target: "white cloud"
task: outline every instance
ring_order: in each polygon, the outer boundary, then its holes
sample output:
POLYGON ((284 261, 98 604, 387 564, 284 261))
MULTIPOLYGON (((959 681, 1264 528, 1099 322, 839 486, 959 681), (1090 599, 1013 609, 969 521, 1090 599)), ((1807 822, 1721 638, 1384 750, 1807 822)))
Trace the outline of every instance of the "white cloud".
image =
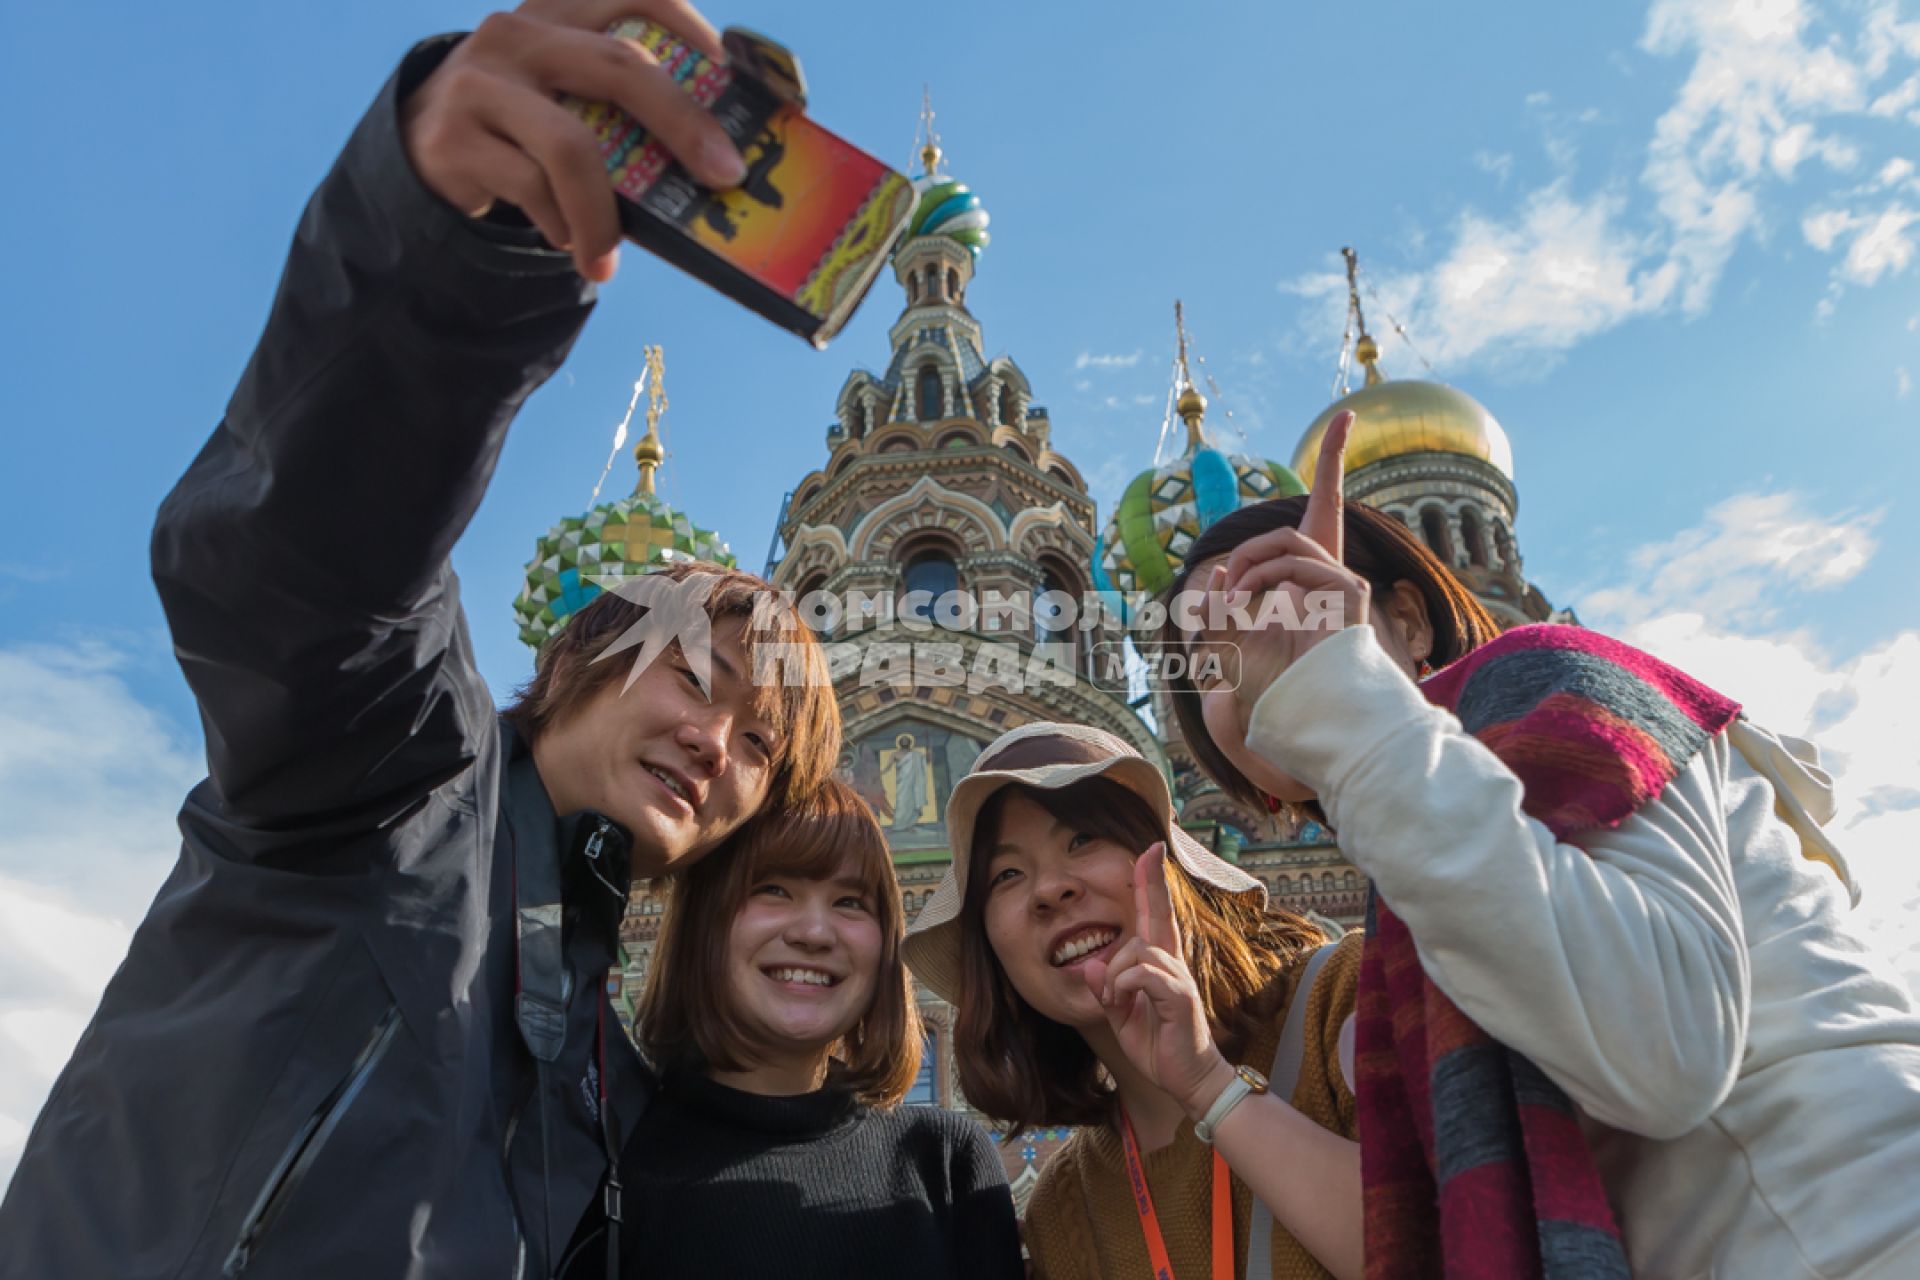
POLYGON ((1920 206, 1908 202, 1909 196, 1920 196, 1920 179, 1915 179, 1915 162, 1903 156, 1888 160, 1869 181, 1838 195, 1842 206, 1823 208, 1806 216, 1801 223, 1803 236, 1814 249, 1827 254, 1845 247, 1841 259, 1832 270, 1832 282, 1820 314, 1829 315, 1846 285, 1871 287, 1884 278, 1900 275, 1911 265, 1920 246, 1920 206))
POLYGON ((1788 177, 1800 158, 1817 151, 1832 163, 1845 158, 1847 143, 1818 129, 1816 122, 1831 114, 1857 110, 1864 104, 1863 76, 1833 41, 1809 43, 1810 12, 1797 0, 1657 0, 1650 11, 1641 47, 1657 55, 1695 54, 1695 62, 1675 102, 1657 121, 1642 180, 1654 195, 1670 238, 1671 259, 1680 271, 1683 307, 1695 313, 1704 309, 1734 247, 1757 227, 1760 211, 1756 180, 1769 168, 1788 177))
POLYGON ((1074 363, 1073 368, 1077 371, 1090 368, 1103 369, 1131 368, 1137 365, 1144 355, 1141 349, 1128 354, 1098 354, 1086 352, 1080 353, 1074 363))
POLYGON ((0 650, 0 851, 0 1186, 10 1178, 34 1116, 126 949, 132 931, 175 858, 178 838, 174 820, 180 801, 203 771, 196 752, 164 717, 132 696, 120 675, 126 656, 96 643, 62 651, 31 649, 0 650))
POLYGON ((1584 621, 1661 656, 1740 700, 1757 723, 1816 742, 1837 781, 1841 810, 1831 828, 1862 886, 1863 900, 1852 919, 1920 993, 1920 759, 1920 631, 1906 630, 1851 657, 1835 658, 1804 629, 1781 625, 1785 614, 1807 617, 1809 592, 1832 590, 1857 577, 1875 551, 1876 514, 1818 514, 1795 494, 1748 494, 1720 503, 1697 527, 1643 548, 1630 558, 1623 580, 1587 594, 1578 603, 1584 621))
MULTIPOLYGON (((1764 241, 1775 221, 1798 222, 1809 244, 1842 255, 1818 314, 1831 315, 1844 288, 1870 286, 1903 273, 1915 257, 1920 210, 1885 196, 1913 178, 1910 161, 1869 156, 1867 139, 1842 132, 1849 123, 1909 111, 1920 98, 1920 22, 1901 22, 1896 0, 1876 0, 1866 9, 1822 13, 1808 0, 1652 0, 1640 44, 1643 54, 1691 60, 1677 94, 1653 125, 1636 185, 1615 182, 1588 193, 1574 184, 1571 139, 1546 92, 1526 95, 1527 114, 1541 125, 1554 181, 1523 194, 1510 213, 1468 209, 1454 217, 1450 242, 1432 267, 1377 282, 1384 304, 1397 310, 1435 364, 1533 362, 1635 318, 1676 309, 1692 315, 1706 311, 1735 251, 1747 241, 1764 241), (1849 193, 1815 189, 1797 213, 1777 209, 1776 193, 1820 175, 1855 172, 1866 162, 1877 166, 1879 199, 1865 206, 1849 193)), ((1343 281, 1310 275, 1282 288, 1328 303, 1302 319, 1311 333, 1338 332, 1343 281)), ((1482 148, 1472 162, 1505 181, 1511 156, 1482 148)), ((1392 338, 1374 333, 1393 357, 1392 338)))
POLYGON ((1878 117, 1892 117, 1905 114, 1910 121, 1920 124, 1920 113, 1915 113, 1911 110, 1920 104, 1920 74, 1910 77, 1873 100, 1868 107, 1869 114, 1878 117))
POLYGON ((1851 513, 1829 518, 1812 511, 1798 494, 1738 494, 1707 511, 1704 522, 1665 541, 1640 547, 1628 560, 1636 574, 1633 582, 1590 596, 1590 606, 1634 623, 1694 611, 1738 627, 1773 624, 1792 592, 1830 590, 1851 581, 1867 566, 1878 546, 1873 532, 1883 517, 1881 512, 1851 513))
POLYGON ((1808 244, 1822 252, 1832 252, 1845 240, 1845 253, 1835 269, 1836 280, 1868 288, 1888 276, 1901 274, 1913 262, 1920 239, 1920 208, 1897 202, 1867 214, 1828 209, 1808 216, 1801 226, 1808 244))
POLYGON ((1476 166, 1482 170, 1494 176, 1503 184, 1507 181, 1511 174, 1514 162, 1514 156, 1507 152, 1495 153, 1483 150, 1475 153, 1473 159, 1476 166))
MULTIPOLYGON (((1621 225, 1622 199, 1608 194, 1581 201, 1562 181, 1530 194, 1515 219, 1504 222, 1470 212, 1459 218, 1447 257, 1426 272, 1378 278, 1372 327, 1390 364, 1399 344, 1380 309, 1396 317, 1418 338, 1420 353, 1437 364, 1456 364, 1482 357, 1500 364, 1537 353, 1561 351, 1632 316, 1656 310, 1666 302, 1673 283, 1668 273, 1649 269, 1645 244, 1621 225)), ((1324 300, 1330 312, 1345 305, 1344 277, 1322 272, 1283 285, 1287 291, 1324 300)), ((1323 314, 1315 327, 1323 332, 1339 332, 1337 320, 1329 327, 1323 314)))
POLYGON ((1908 370, 1904 366, 1896 368, 1896 393, 1898 398, 1905 399, 1911 392, 1913 384, 1911 376, 1908 370))

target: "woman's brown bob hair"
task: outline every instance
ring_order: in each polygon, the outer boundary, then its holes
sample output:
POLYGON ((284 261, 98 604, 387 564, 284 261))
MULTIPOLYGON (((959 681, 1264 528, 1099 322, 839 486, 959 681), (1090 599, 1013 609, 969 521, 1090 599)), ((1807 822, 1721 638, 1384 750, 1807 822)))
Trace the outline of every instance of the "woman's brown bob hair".
POLYGON ((818 881, 835 877, 851 862, 873 904, 883 938, 874 1004, 836 1046, 828 1078, 871 1106, 891 1106, 904 1096, 919 1071, 923 1033, 901 952, 906 923, 887 841, 870 809, 848 785, 831 775, 812 798, 793 810, 769 808, 740 828, 719 849, 675 877, 636 1017, 636 1035, 642 1049, 662 1071, 739 1070, 750 1061, 754 1049, 732 1006, 726 961, 733 920, 755 887, 776 876, 818 881))
MULTIPOLYGON (((1016 992, 994 954, 985 928, 985 907, 991 879, 986 870, 1011 795, 1029 798, 1073 831, 1109 840, 1137 853, 1166 838, 1145 800, 1112 779, 1094 777, 1054 791, 1010 784, 988 798, 975 823, 966 896, 960 916, 960 990, 954 1038, 960 1083, 968 1100, 987 1115, 1010 1126, 1009 1138, 1030 1127, 1112 1123, 1113 1091, 1100 1062, 1078 1032, 1039 1014, 1016 992)), ((1286 992, 1273 981, 1292 959, 1326 940, 1320 929, 1293 913, 1193 880, 1169 857, 1165 867, 1186 961, 1199 989, 1215 1040, 1230 1058, 1242 1050, 1249 1036, 1273 1015, 1286 992)))
MULTIPOLYGON (((746 625, 741 637, 747 669, 741 676, 756 683, 755 709, 778 735, 776 766, 766 806, 777 807, 799 801, 818 788, 830 773, 840 749, 841 721, 825 656, 815 635, 767 582, 748 573, 710 562, 684 561, 658 567, 651 574, 679 582, 705 574, 715 580, 703 608, 712 621, 742 620, 746 625)), ((624 681, 632 667, 621 660, 595 661, 603 650, 647 614, 649 607, 604 590, 541 647, 534 674, 502 714, 529 743, 579 710, 608 686, 624 681)))
MULTIPOLYGON (((1348 501, 1344 514, 1344 564, 1368 581, 1376 598, 1385 598, 1399 582, 1409 582, 1420 594, 1433 632, 1433 649, 1428 659, 1437 668, 1455 661, 1499 635, 1501 628, 1470 590, 1397 519, 1363 504, 1348 501)), ((1227 555, 1249 539, 1283 528, 1298 528, 1304 517, 1308 501, 1305 495, 1275 499, 1241 508, 1220 518, 1197 537, 1166 593, 1169 598, 1187 589, 1194 572, 1204 563, 1227 555)), ((1186 742, 1202 770, 1229 795, 1254 806, 1264 805, 1265 796, 1219 751, 1204 722, 1199 691, 1190 679, 1179 676, 1169 680, 1175 714, 1186 742)), ((1161 638, 1169 645, 1183 645, 1189 637, 1174 626, 1171 613, 1161 638)))

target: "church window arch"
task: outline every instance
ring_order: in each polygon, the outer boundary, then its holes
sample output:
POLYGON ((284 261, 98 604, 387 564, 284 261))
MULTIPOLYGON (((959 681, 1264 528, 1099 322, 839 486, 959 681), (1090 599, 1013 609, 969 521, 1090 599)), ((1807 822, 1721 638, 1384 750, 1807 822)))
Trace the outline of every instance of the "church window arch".
POLYGON ((1025 448, 1016 441, 1008 440, 1003 445, 1004 449, 1022 462, 1031 465, 1032 459, 1025 448))
POLYGON ((1017 396, 1013 388, 1003 384, 999 390, 998 405, 998 419, 1002 425, 1019 427, 1020 421, 1017 396))
POLYGON ((917 380, 918 419, 922 421, 933 421, 943 416, 944 402, 944 392, 938 370, 930 364, 921 367, 917 380))
POLYGON ((1477 567, 1486 567, 1488 559, 1484 530, 1480 517, 1470 506, 1461 510, 1460 517, 1461 533, 1469 563, 1477 567))
POLYGON ((1082 586, 1078 575, 1057 557, 1047 556, 1040 559, 1042 575, 1032 609, 1035 643, 1042 645, 1066 646, 1076 670, 1080 667, 1077 640, 1081 634, 1078 625, 1082 586))
POLYGON ((809 597, 824 590, 828 577, 826 570, 819 570, 809 575, 798 587, 794 598, 803 619, 820 639, 827 639, 831 633, 830 620, 821 615, 821 609, 809 608, 806 603, 809 597))
POLYGON ((938 618, 941 600, 959 591, 959 577, 957 563, 945 541, 920 540, 902 549, 903 577, 903 594, 900 611, 902 617, 932 622, 938 618), (921 592, 926 594, 910 601, 908 597, 921 592))
POLYGON ((947 295, 954 300, 958 300, 960 296, 960 283, 957 270, 949 267, 946 274, 947 280, 947 295))
POLYGON ((1420 515, 1422 536, 1431 550, 1450 568, 1455 563, 1453 546, 1444 511, 1438 506, 1430 505, 1421 509, 1420 515))
POLYGON ((1498 568, 1511 571, 1516 570, 1514 551, 1510 531, 1503 521, 1496 520, 1493 524, 1493 539, 1498 568))
POLYGON ((906 283, 909 305, 916 305, 919 300, 919 278, 917 273, 909 273, 906 283))

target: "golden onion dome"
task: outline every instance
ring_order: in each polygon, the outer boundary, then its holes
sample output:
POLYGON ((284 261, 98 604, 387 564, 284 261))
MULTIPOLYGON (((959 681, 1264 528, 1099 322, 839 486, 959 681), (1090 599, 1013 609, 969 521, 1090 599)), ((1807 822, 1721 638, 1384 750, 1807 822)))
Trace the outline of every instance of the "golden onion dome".
POLYGON ((1384 379, 1370 383, 1327 407, 1311 425, 1293 454, 1292 471, 1311 487, 1324 433, 1337 413, 1350 409, 1356 416, 1345 455, 1345 469, 1348 474, 1377 461, 1423 452, 1448 453, 1475 458, 1493 465, 1511 482, 1514 471, 1511 445, 1504 430, 1485 407, 1470 396, 1450 386, 1428 381, 1384 379))

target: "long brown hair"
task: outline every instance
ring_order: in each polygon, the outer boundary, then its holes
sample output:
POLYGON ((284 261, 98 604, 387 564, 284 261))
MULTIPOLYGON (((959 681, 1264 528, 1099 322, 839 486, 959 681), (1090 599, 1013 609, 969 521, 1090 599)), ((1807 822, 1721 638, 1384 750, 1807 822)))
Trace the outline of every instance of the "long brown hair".
MULTIPOLYGON (((1445 666, 1498 636, 1501 627, 1468 588, 1399 520, 1364 504, 1349 501, 1344 508, 1344 564, 1367 580, 1376 599, 1383 599, 1401 582, 1410 583, 1421 595, 1433 632, 1432 664, 1445 666)), ((1274 499, 1239 509, 1220 518, 1193 541, 1182 566, 1165 593, 1168 599, 1187 589, 1193 574, 1203 563, 1227 555, 1247 540, 1283 528, 1298 528, 1304 517, 1308 500, 1305 495, 1274 499)), ((1182 673, 1169 678, 1171 698, 1182 734, 1198 765, 1225 793, 1258 807, 1266 798, 1216 746, 1204 721, 1199 689, 1182 673)), ((1169 645, 1183 645, 1188 637, 1170 619, 1161 636, 1169 645)))
MULTIPOLYGON (((1099 1061, 1078 1032, 1037 1012, 1013 988, 987 939, 984 915, 988 890, 987 859, 998 840, 1006 803, 1015 793, 1033 801, 1070 829, 1140 851, 1166 838, 1145 799, 1111 779, 1094 777, 1053 791, 1011 784, 994 793, 983 806, 974 827, 968 883, 960 918, 960 998, 956 1007, 955 1054, 962 1090, 972 1106, 1011 1126, 1010 1137, 1029 1127, 1107 1123, 1111 1118, 1114 1093, 1099 1061)), ((1188 876, 1174 858, 1166 862, 1170 894, 1187 964, 1195 979, 1217 1044, 1231 1057, 1275 1010, 1284 993, 1273 981, 1294 957, 1326 940, 1320 929, 1290 911, 1261 905, 1252 895, 1231 893, 1188 876)))
MULTIPOLYGON (((826 659, 816 636, 765 580, 709 561, 681 561, 659 567, 652 573, 679 583, 702 573, 717 580, 703 607, 713 621, 740 619, 747 624, 742 639, 750 675, 757 685, 754 708, 776 732, 779 743, 766 807, 777 807, 802 800, 826 780, 839 756, 841 723, 826 659)), ((603 591, 540 648, 534 674, 502 714, 529 743, 588 704, 603 688, 627 677, 627 663, 595 660, 604 649, 649 611, 613 591, 603 591)))
POLYGON ((811 800, 796 809, 768 809, 741 827, 721 848, 675 877, 637 1012, 635 1038, 660 1070, 740 1070, 749 1044, 731 1000, 727 955, 733 920, 755 887, 774 875, 821 881, 839 875, 850 861, 874 905, 883 940, 873 1005, 834 1048, 828 1078, 869 1105, 890 1106, 905 1095, 919 1071, 923 1032, 901 950, 906 927, 899 888, 884 835, 867 804, 845 783, 831 775, 811 800))

